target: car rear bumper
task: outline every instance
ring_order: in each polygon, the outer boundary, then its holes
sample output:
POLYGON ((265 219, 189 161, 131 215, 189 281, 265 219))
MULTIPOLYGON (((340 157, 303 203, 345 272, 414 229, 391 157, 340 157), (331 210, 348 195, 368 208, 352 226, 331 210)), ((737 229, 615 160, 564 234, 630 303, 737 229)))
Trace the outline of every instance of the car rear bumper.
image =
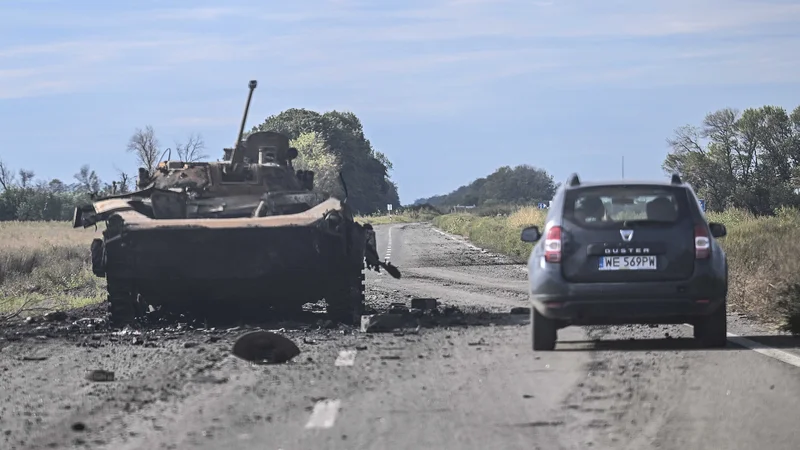
POLYGON ((724 300, 648 299, 615 300, 603 299, 596 299, 587 301, 570 299, 547 299, 532 296, 533 306, 543 315, 548 318, 562 320, 575 325, 603 325, 649 323, 691 323, 694 318, 711 314, 719 307, 724 300))
POLYGON ((537 272, 532 279, 530 298, 534 308, 546 317, 577 324, 675 323, 692 322, 693 318, 711 314, 724 302, 727 294, 727 281, 724 274, 716 275, 712 266, 698 266, 692 278, 682 281, 611 283, 570 283, 563 280, 558 269, 537 272))

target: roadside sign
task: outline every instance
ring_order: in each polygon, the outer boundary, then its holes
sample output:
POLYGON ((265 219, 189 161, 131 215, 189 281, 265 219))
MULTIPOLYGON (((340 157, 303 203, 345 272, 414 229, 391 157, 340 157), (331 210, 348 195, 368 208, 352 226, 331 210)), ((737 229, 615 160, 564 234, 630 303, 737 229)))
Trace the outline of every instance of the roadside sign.
POLYGON ((387 204, 387 211, 392 211, 392 204, 387 204))
POLYGON ((548 205, 545 203, 540 202, 539 204, 538 202, 538 208, 541 209, 547 209, 548 205))
POLYGON ((701 209, 704 213, 706 211, 706 207, 705 200, 703 199, 699 199, 698 202, 701 209))

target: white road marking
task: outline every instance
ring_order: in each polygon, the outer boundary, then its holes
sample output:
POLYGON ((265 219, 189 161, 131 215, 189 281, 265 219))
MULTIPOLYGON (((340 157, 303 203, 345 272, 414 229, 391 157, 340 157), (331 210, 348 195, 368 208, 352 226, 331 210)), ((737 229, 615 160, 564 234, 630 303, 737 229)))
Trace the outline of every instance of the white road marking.
POLYGON ((335 399, 331 400, 323 400, 319 401, 315 404, 311 415, 305 427, 306 429, 319 428, 330 428, 334 425, 341 403, 340 399, 335 399))
POLYGON ((470 248, 481 252, 486 253, 487 251, 476 246, 461 238, 451 234, 435 228, 431 228, 436 232, 444 236, 449 239, 453 240, 462 244, 470 248))
POLYGON ((391 259, 392 241, 392 232, 394 228, 395 227, 390 227, 388 231, 388 237, 387 248, 385 256, 385 261, 387 262, 391 259))
POLYGON ((335 361, 335 366, 354 366, 354 361, 358 350, 341 350, 338 355, 337 359, 335 361))
MULTIPOLYGON (((800 356, 794 354, 770 347, 760 343, 740 336, 729 332, 727 334, 729 341, 742 347, 744 347, 764 355, 783 362, 796 367, 800 368, 800 356)), ((684 323, 685 326, 693 328, 692 324, 684 323)))
MULTIPOLYGON (((487 253, 488 251, 480 248, 470 243, 464 239, 459 237, 443 231, 435 228, 431 228, 436 232, 444 236, 449 239, 453 240, 467 246, 468 247, 479 251, 483 253, 487 253)), ((523 266, 518 268, 527 274, 528 272, 527 266, 523 266)))

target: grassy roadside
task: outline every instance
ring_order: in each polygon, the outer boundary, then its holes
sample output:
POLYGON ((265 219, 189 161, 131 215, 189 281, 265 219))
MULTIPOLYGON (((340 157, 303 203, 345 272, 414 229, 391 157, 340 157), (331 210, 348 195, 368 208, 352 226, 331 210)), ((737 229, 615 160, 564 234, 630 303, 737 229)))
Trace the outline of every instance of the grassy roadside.
POLYGON ((385 214, 378 214, 367 216, 360 216, 354 217, 356 221, 363 224, 368 223, 374 225, 397 223, 429 222, 440 215, 438 212, 422 209, 424 210, 408 210, 389 215, 385 214))
MULTIPOLYGON (((745 211, 733 210, 722 213, 708 213, 708 220, 725 224, 729 234, 720 241, 728 256, 730 274, 729 309, 749 316, 766 323, 800 334, 800 260, 797 256, 800 252, 800 210, 783 209, 774 217, 755 217, 745 211)), ((537 225, 542 229, 546 212, 533 208, 524 208, 506 217, 480 217, 468 214, 448 214, 433 218, 434 225, 445 231, 466 237, 478 246, 509 255, 522 261, 526 260, 533 245, 521 242, 519 238, 521 230, 526 226, 537 225)))
POLYGON ((100 301, 105 298, 105 280, 94 276, 91 272, 91 265, 89 249, 91 240, 101 234, 93 229, 73 229, 68 222, 0 222, 0 319, 23 309, 27 312, 34 312, 83 306, 100 301))

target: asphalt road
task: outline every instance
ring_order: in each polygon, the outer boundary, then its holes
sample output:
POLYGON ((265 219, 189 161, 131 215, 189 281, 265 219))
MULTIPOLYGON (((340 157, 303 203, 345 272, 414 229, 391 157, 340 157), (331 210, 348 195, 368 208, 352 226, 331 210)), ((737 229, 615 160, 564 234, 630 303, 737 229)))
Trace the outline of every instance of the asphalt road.
MULTIPOLYGON (((432 297, 463 312, 456 321, 404 333, 365 334, 348 329, 286 323, 274 325, 297 343, 303 353, 285 365, 255 366, 230 355, 231 344, 247 329, 161 329, 142 335, 95 333, 57 333, 52 324, 21 337, 13 333, 31 331, 20 324, 0 341, 0 448, 195 449, 631 449, 793 449, 800 447, 800 340, 766 333, 739 317, 730 316, 731 341, 726 349, 706 350, 694 348, 689 326, 570 328, 560 331, 556 352, 532 352, 528 315, 508 315, 510 308, 526 305, 524 268, 421 224, 377 226, 379 251, 402 269, 403 279, 368 273, 368 303, 380 311, 393 302, 407 302, 413 297, 432 297), (88 382, 83 374, 90 369, 114 370, 116 382, 88 382)), ((88 308, 75 314, 96 317, 99 310, 88 308)))

